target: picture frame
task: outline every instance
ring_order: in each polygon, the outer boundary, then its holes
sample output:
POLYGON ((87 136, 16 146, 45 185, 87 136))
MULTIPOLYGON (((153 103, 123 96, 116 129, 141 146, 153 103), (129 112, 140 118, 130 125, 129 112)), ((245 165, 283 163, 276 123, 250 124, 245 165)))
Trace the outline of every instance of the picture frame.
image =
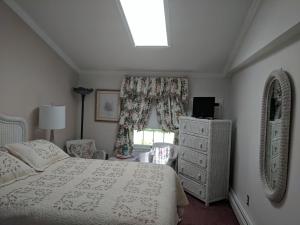
POLYGON ((95 94, 95 121, 104 122, 117 122, 119 121, 120 113, 120 90, 119 90, 118 90, 96 89, 95 94))

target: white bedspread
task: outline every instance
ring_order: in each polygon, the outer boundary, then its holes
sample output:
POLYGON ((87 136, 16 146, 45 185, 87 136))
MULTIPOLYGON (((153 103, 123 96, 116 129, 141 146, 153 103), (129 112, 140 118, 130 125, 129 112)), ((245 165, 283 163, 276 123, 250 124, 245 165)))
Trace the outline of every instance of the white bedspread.
POLYGON ((96 160, 73 158, 69 158, 53 164, 46 171, 9 185, 0 188, 0 224, 11 225, 98 225, 140 225, 144 224, 159 225, 175 225, 178 221, 176 206, 184 206, 188 204, 186 197, 175 173, 170 167, 166 166, 142 163, 96 160))

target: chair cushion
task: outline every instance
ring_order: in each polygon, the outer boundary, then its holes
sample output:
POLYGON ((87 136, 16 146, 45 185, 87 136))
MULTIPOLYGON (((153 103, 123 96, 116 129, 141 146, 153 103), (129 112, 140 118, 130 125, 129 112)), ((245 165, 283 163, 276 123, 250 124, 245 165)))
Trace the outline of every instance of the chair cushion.
POLYGON ((95 141, 93 140, 87 139, 83 139, 81 140, 74 140, 68 141, 66 142, 67 150, 68 154, 69 154, 72 156, 83 158, 87 158, 88 159, 92 158, 96 150, 95 143, 95 141))

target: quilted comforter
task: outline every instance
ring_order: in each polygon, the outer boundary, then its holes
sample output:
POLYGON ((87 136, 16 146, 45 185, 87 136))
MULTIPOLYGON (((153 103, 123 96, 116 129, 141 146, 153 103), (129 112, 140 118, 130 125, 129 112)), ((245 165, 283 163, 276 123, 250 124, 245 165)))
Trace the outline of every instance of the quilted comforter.
POLYGON ((0 188, 0 224, 11 225, 98 225, 141 225, 145 224, 154 225, 174 225, 178 223, 177 207, 186 206, 188 202, 175 172, 168 166, 141 163, 97 160, 73 158, 68 158, 52 165, 43 172, 0 188))

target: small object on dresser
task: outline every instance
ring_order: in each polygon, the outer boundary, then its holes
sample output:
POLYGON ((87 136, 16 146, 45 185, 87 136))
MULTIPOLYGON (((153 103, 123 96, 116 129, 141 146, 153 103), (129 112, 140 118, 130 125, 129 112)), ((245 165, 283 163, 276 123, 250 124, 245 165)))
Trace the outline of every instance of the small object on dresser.
POLYGON ((128 156, 129 155, 128 146, 127 144, 124 144, 122 148, 122 155, 124 156, 128 156))

